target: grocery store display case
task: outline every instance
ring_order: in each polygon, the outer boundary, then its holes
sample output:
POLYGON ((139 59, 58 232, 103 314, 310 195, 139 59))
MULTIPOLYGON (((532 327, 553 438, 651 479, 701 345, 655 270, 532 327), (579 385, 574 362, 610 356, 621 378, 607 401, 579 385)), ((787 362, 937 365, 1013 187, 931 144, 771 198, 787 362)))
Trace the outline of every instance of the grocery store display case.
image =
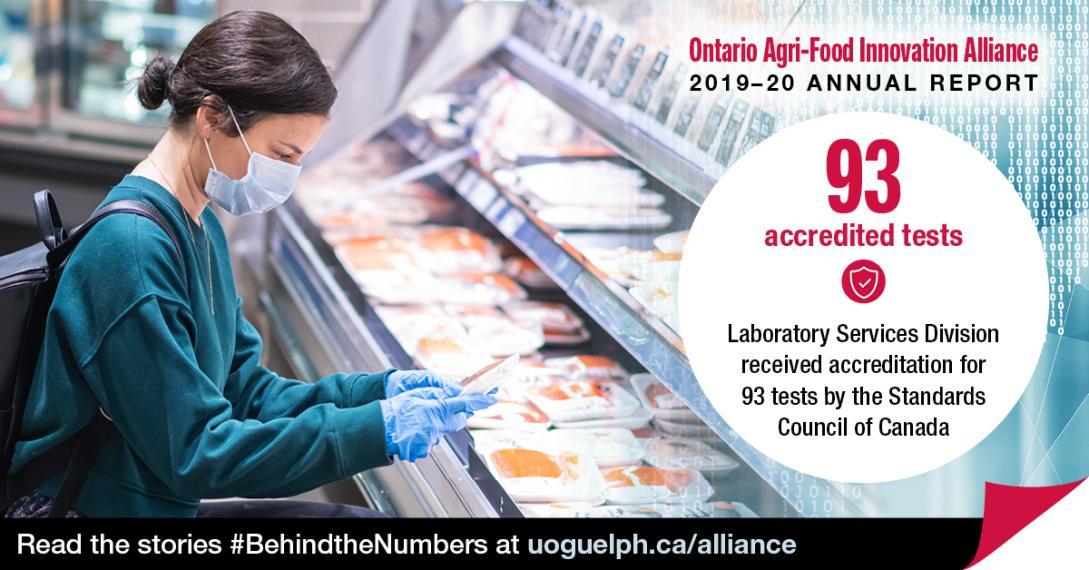
MULTIPOLYGON (((383 113, 365 112, 366 121, 335 110, 331 129, 340 121, 362 134, 308 167, 293 200, 253 226, 240 272, 259 291, 275 356, 301 378, 313 378, 338 370, 429 368, 458 377, 507 354, 520 354, 519 373, 501 387, 501 404, 470 419, 468 429, 447 436, 428 458, 412 463, 400 461, 355 477, 363 498, 375 507, 400 516, 840 516, 872 513, 876 509, 865 487, 815 479, 775 463, 741 440, 708 402, 692 372, 676 322, 676 278, 685 235, 701 203, 727 165, 775 130, 775 115, 745 100, 701 97, 680 85, 686 69, 595 9, 533 1, 521 6, 511 32, 482 58, 472 47, 461 60, 444 51, 446 71, 383 113)), ((338 83, 364 81, 347 64, 338 72, 338 83)))

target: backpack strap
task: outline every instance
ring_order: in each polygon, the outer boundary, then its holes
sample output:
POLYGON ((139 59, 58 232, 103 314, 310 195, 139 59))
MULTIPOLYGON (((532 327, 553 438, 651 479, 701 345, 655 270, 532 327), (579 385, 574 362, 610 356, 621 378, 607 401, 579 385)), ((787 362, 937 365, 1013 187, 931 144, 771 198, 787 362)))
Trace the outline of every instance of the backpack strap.
MULTIPOLYGON (((91 228, 105 218, 118 213, 128 213, 142 216, 154 222, 167 233, 173 243, 178 254, 182 256, 181 248, 175 234, 163 215, 155 206, 136 200, 118 200, 107 203, 96 210, 87 221, 77 227, 61 242, 50 248, 47 258, 51 267, 57 267, 64 262, 78 244, 91 228)), ((180 267, 185 268, 184 263, 180 263, 180 267)), ((39 194, 49 192, 42 190, 39 194)), ((41 218, 38 225, 41 226, 41 218)))
POLYGON ((37 223, 43 241, 50 251, 65 240, 67 236, 59 215, 59 211, 51 194, 48 190, 42 190, 34 193, 34 204, 37 223))
MULTIPOLYGON (((39 486, 63 470, 63 478, 49 514, 50 518, 62 517, 71 509, 102 447, 115 432, 116 428, 100 407, 93 419, 72 437, 32 460, 11 481, 5 490, 4 509, 18 497, 31 493, 39 486)), ((174 232, 162 214, 155 206, 136 200, 119 200, 110 202, 97 209, 86 222, 67 233, 63 228, 55 202, 47 189, 35 193, 35 208, 42 237, 48 248, 47 259, 50 267, 55 269, 61 266, 78 244, 98 222, 112 215, 125 213, 142 216, 156 223, 170 238, 181 259, 182 250, 174 232)), ((178 265, 185 271, 183 262, 178 265)))

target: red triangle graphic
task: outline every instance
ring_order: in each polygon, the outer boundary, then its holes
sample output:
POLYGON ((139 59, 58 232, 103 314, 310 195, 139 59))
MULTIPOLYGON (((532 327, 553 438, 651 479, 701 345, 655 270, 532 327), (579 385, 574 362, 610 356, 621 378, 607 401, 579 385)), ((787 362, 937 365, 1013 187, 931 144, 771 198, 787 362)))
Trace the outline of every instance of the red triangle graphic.
POLYGON ((1039 487, 1028 487, 1010 486, 986 482, 984 513, 980 542, 975 557, 967 567, 971 567, 993 552, 1064 497, 1086 479, 1060 485, 1039 487))

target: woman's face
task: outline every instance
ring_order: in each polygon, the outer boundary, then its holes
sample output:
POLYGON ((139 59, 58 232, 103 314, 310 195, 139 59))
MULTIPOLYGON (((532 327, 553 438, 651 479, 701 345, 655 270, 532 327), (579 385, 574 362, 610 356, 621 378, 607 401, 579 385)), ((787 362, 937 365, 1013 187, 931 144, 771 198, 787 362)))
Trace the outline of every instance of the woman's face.
MULTIPOLYGON (((299 164, 303 156, 312 150, 324 130, 328 120, 325 116, 306 114, 272 114, 260 119, 243 132, 245 142, 253 152, 293 164, 299 164)), ((216 127, 223 119, 233 126, 229 112, 221 117, 212 117, 213 112, 203 107, 198 111, 197 122, 198 137, 207 140, 211 155, 210 160, 202 142, 198 140, 194 152, 198 157, 203 155, 205 162, 194 161, 195 174, 203 179, 214 159, 215 168, 235 180, 245 177, 250 156, 242 137, 228 135, 216 127)))

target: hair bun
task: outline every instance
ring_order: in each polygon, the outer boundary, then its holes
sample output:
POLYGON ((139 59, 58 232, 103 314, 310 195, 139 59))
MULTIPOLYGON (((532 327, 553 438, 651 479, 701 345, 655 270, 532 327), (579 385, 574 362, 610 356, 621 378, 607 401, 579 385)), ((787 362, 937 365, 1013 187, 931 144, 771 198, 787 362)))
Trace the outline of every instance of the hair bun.
POLYGON ((137 94, 140 102, 145 109, 153 110, 159 108, 168 97, 170 75, 176 66, 167 56, 157 55, 148 64, 138 82, 137 94))

